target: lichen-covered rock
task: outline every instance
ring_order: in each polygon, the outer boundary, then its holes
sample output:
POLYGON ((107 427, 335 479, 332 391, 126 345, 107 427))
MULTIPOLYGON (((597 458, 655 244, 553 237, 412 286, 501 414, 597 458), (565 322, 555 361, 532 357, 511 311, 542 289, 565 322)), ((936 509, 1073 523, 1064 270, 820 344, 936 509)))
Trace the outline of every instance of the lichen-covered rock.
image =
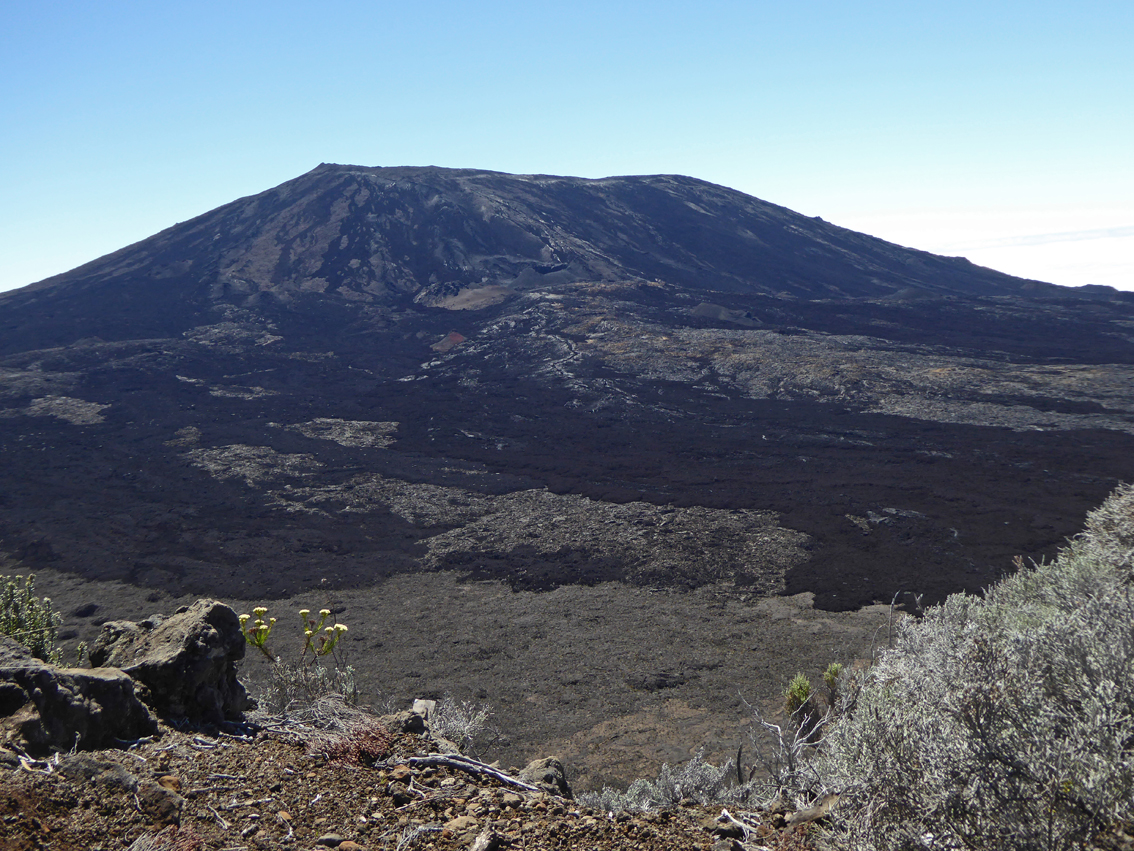
POLYGON ((139 623, 115 622, 106 624, 90 653, 92 665, 119 667, 146 688, 143 697, 159 714, 213 723, 239 719, 250 703, 243 685, 237 680, 235 664, 243 657, 246 644, 237 615, 231 608, 215 600, 200 600, 167 618, 151 618, 139 623))
POLYGON ((9 638, 0 637, 0 738, 30 752, 99 748, 114 745, 115 739, 130 740, 156 732, 156 721, 137 697, 133 680, 120 670, 62 668, 35 658, 26 648, 9 638))
POLYGON ((533 785, 550 794, 569 799, 574 797, 567 780, 564 767, 558 758, 552 757, 547 757, 531 761, 519 774, 519 778, 533 785))

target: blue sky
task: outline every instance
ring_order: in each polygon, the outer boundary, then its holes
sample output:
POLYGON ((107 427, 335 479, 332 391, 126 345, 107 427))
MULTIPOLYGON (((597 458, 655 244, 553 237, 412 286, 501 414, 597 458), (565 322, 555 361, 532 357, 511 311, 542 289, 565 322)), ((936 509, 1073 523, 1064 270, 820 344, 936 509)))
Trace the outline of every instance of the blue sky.
POLYGON ((325 162, 377 165, 425 164, 598 177, 616 174, 682 173, 720 183, 829 221, 927 250, 960 255, 1004 271, 1065 284, 1102 283, 1134 291, 1134 2, 807 2, 512 3, 262 2, 8 2, 0 11, 0 289, 14 288, 58 273, 244 195, 260 192, 325 162))

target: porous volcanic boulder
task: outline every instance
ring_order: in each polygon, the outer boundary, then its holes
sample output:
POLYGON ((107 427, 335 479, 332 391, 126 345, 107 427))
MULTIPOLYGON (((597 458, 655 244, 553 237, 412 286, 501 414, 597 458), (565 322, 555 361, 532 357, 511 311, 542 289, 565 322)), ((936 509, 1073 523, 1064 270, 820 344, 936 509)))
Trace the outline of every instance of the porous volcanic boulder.
POLYGON ((107 623, 90 652, 92 665, 118 667, 147 688, 141 695, 161 715, 217 724, 230 720, 238 720, 250 703, 243 685, 237 680, 235 663, 244 656, 246 643, 237 615, 231 608, 215 600, 200 600, 167 618, 153 617, 139 623, 122 621, 107 623))
POLYGON ((520 779, 535 786, 549 794, 569 799, 574 797, 566 778, 566 772, 560 760, 554 757, 546 757, 531 761, 518 775, 520 779))
POLYGON ((121 670, 62 668, 35 658, 27 649, 10 638, 0 636, 0 738, 32 753, 75 748, 94 749, 112 746, 115 739, 132 740, 156 732, 157 723, 135 694, 135 682, 121 670))

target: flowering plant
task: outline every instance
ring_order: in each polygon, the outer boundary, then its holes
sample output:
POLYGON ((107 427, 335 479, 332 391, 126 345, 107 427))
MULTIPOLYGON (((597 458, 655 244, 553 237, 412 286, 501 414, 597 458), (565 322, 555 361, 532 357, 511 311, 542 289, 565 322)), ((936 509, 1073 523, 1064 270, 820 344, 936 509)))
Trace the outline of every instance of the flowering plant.
POLYGON ((305 660, 309 651, 312 655, 312 660, 333 653, 340 637, 349 630, 346 625, 336 622, 332 625, 324 626, 331 613, 329 609, 320 609, 318 622, 313 618, 308 609, 303 609, 299 612, 304 624, 305 643, 301 657, 301 662, 305 660))
MULTIPOLYGON (((334 653, 340 637, 349 630, 346 625, 337 622, 327 625, 332 612, 328 609, 321 609, 317 619, 313 617, 309 609, 301 609, 299 613, 302 621, 305 641, 300 658, 300 664, 310 663, 321 657, 334 653)), ((273 654, 267 645, 278 618, 267 616, 268 608, 260 606, 254 609, 252 615, 242 613, 239 617, 242 632, 248 644, 259 649, 270 661, 279 662, 278 657, 273 654)))

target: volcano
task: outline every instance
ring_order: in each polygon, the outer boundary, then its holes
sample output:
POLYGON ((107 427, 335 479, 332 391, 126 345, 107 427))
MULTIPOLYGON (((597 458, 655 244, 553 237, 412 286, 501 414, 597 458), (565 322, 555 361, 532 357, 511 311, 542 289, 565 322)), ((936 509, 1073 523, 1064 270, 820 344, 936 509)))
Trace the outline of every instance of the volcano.
MULTIPOLYGON (((428 573, 539 595, 562 589, 629 587, 646 593, 711 595, 742 605, 807 593, 817 611, 849 612, 911 592, 928 604, 956 591, 978 591, 1012 568, 1013 556, 1050 556, 1120 481, 1134 478, 1134 296, 1109 289, 1057 287, 884 242, 713 184, 682 176, 576 178, 433 168, 371 168, 327 164, 271 190, 238 200, 69 272, 0 296, 0 544, 5 572, 32 571, 138 589, 155 600, 193 594, 262 601, 386 586, 428 573)), ((697 678, 690 670, 628 673, 625 682, 680 686, 697 678)), ((73 636, 87 635, 110 613, 78 607, 73 636)))
POLYGON ((303 324, 312 311, 339 310, 339 323, 366 321, 409 303, 450 308, 484 303, 485 299, 579 283, 658 283, 689 293, 719 293, 780 300, 1025 296, 1072 297, 1083 292, 1008 276, 967 262, 898 247, 716 185, 680 176, 617 177, 599 180, 432 168, 364 168, 325 164, 274 189, 232 203, 72 271, 24 289, 5 311, 3 351, 70 343, 85 336, 122 339, 183 334, 222 303, 265 313, 287 305, 303 324), (16 305, 32 309, 40 321, 30 324, 16 305))
POLYGON ((85 575, 189 591, 259 587, 267 596, 294 590, 316 574, 351 584, 406 570, 452 568, 534 589, 609 579, 684 588, 716 583, 766 593, 812 591, 821 605, 842 609, 888 598, 900 588, 919 588, 931 597, 987 584, 1015 553, 1050 552, 1132 467, 1132 298, 1105 288, 1066 289, 900 247, 704 182, 680 176, 621 177, 596 180, 433 168, 367 168, 325 164, 277 188, 230 204, 55 278, 0 296, 4 475, 0 527, 7 552, 85 575))

